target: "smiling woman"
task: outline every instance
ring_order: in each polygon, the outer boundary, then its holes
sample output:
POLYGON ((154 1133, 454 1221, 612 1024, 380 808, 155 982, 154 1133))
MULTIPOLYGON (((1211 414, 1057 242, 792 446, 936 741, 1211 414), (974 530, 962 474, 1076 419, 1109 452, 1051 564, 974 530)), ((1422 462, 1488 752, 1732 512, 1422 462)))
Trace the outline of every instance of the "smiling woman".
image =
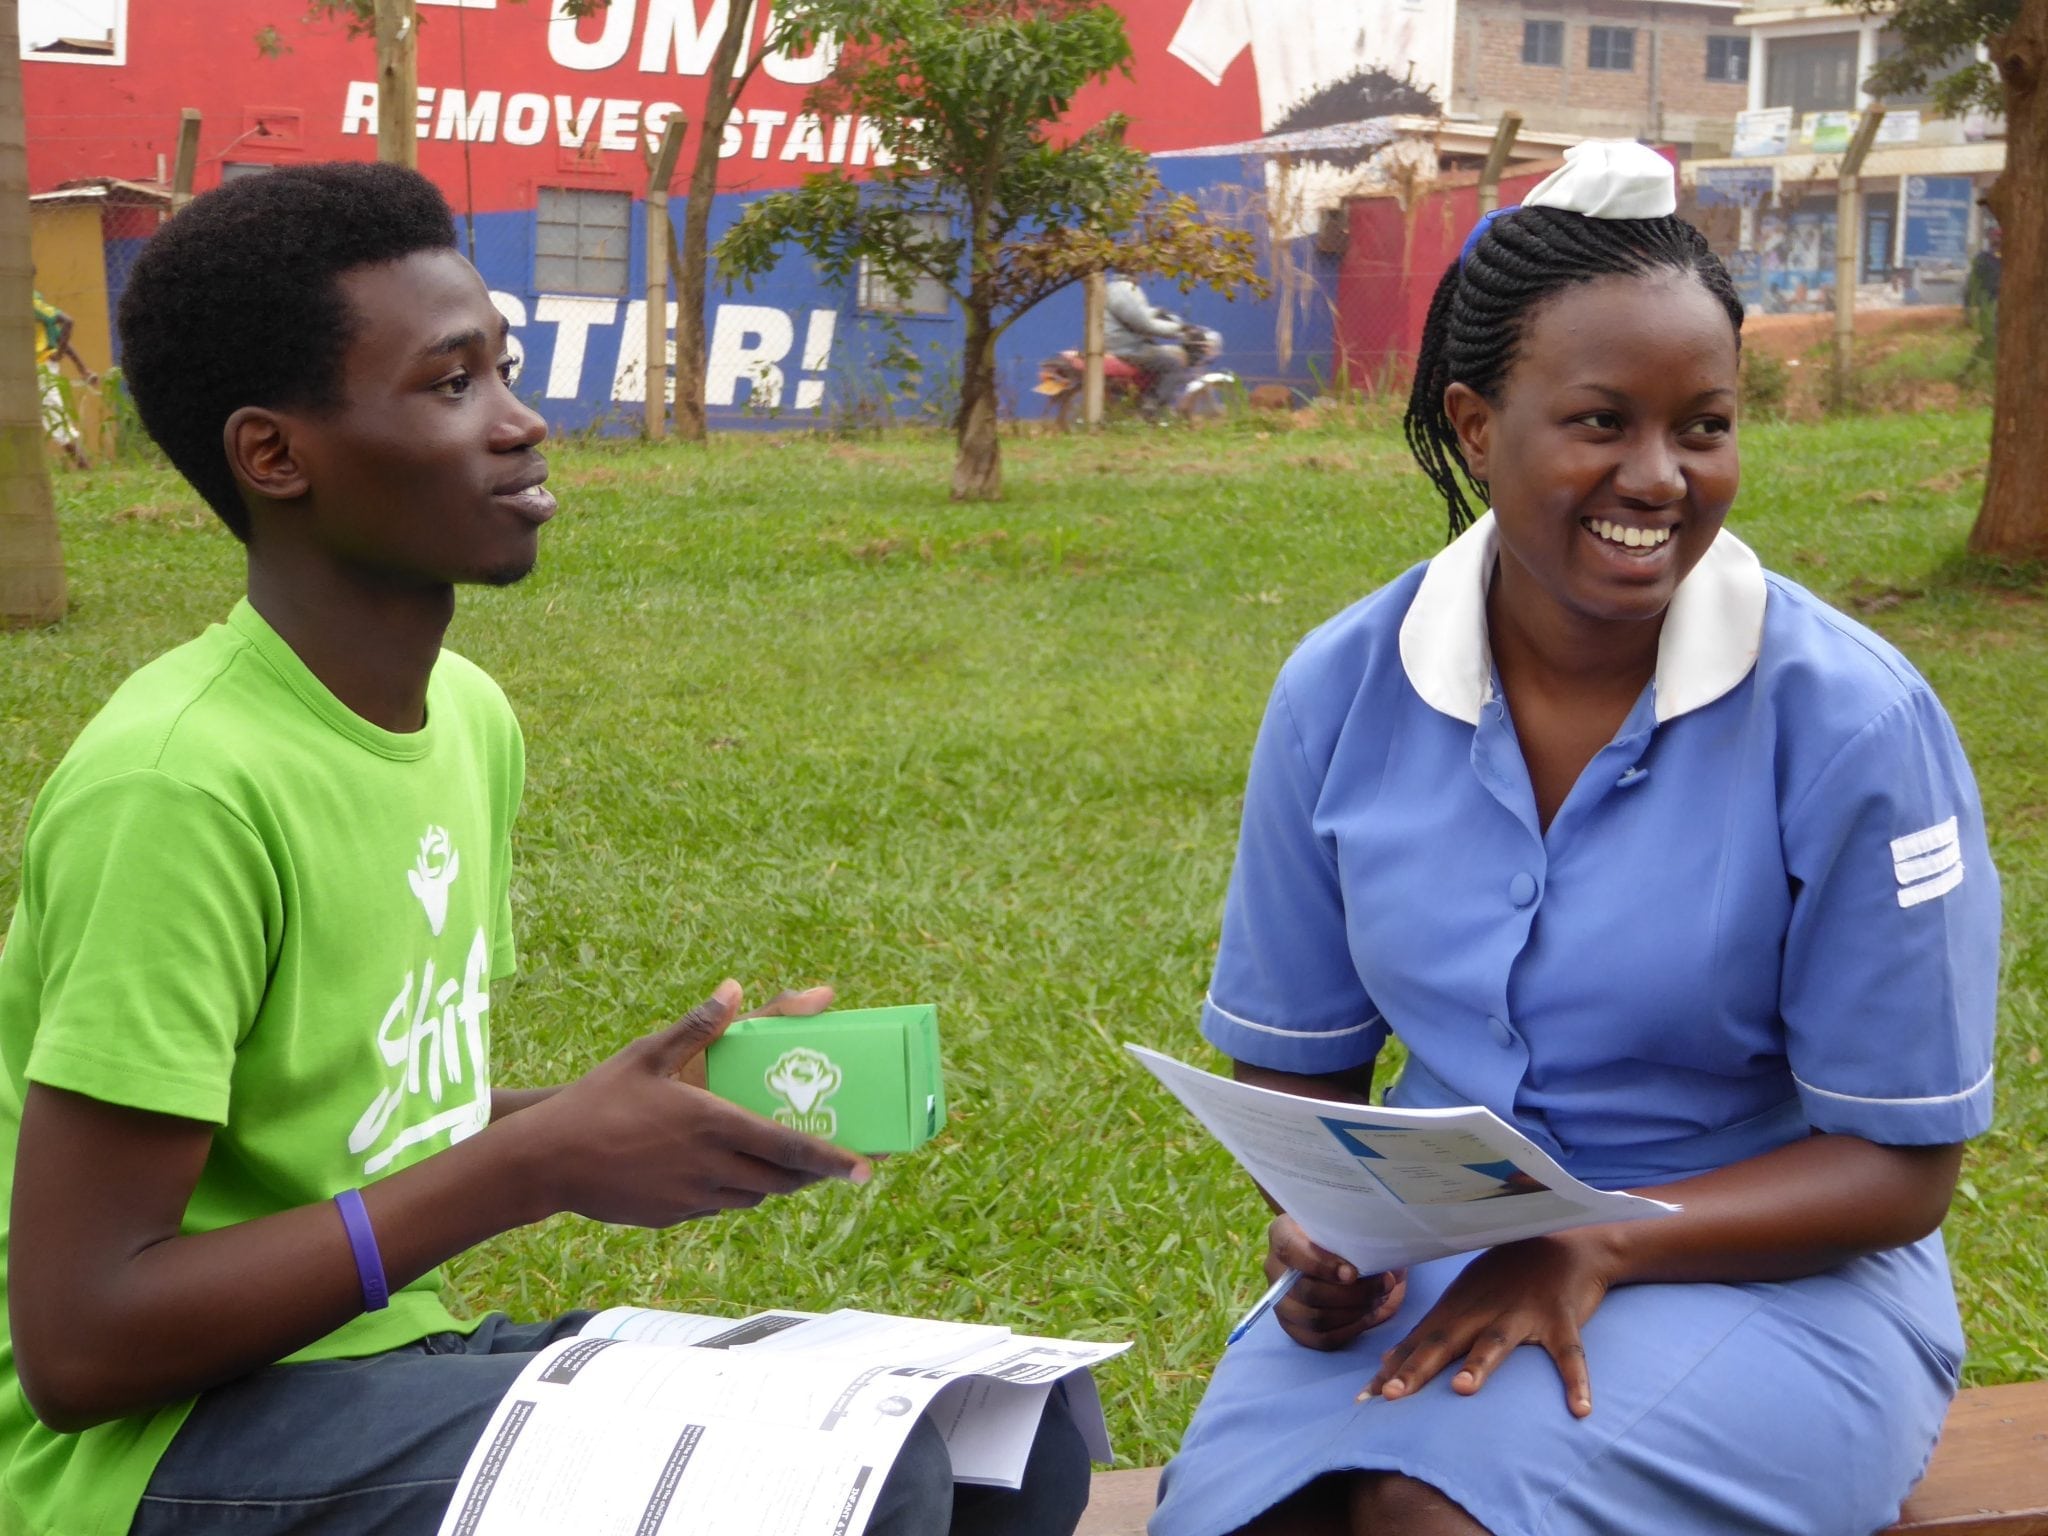
POLYGON ((1326 1532, 1517 1536, 1715 1530, 1861 1536, 1888 1523, 1932 1449, 1963 1347, 1939 1234, 1965 1141, 1987 1126, 2000 901, 1972 776, 1942 708, 1903 656, 1759 562, 1724 524, 1736 497, 1739 300, 1699 233, 1675 217, 1671 167, 1641 145, 1588 143, 1521 208, 1483 223, 1435 293, 1407 421, 1410 446, 1444 498, 1453 540, 1443 552, 1314 632, 1283 668, 1255 752, 1204 1030, 1250 1081, 1325 1098, 1359 1097, 1390 1033, 1410 1054, 1388 1102, 1416 1108, 1485 1104, 1590 1184, 1654 1192, 1683 1210, 1667 1220, 1578 1229, 1388 1275, 1356 1275, 1282 1214, 1270 1227, 1266 1271, 1304 1277, 1227 1352, 1162 1486, 1153 1536, 1326 1532))

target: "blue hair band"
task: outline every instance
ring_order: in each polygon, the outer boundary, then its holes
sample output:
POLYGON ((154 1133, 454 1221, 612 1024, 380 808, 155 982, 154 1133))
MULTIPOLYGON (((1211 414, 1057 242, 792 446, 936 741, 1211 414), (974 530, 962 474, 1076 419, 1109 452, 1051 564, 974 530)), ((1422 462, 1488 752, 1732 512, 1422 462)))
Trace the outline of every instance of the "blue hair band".
POLYGON ((1497 207, 1483 214, 1466 238, 1459 253, 1458 264, 1462 271, 1474 250, 1493 222, 1500 217, 1519 211, 1519 205, 1507 207, 1497 207))

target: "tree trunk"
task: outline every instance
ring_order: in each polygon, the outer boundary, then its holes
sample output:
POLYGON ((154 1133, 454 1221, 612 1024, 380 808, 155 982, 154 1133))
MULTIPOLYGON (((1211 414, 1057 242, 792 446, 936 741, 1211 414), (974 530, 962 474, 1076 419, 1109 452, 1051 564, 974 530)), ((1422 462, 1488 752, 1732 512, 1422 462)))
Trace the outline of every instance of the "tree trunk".
POLYGON ((1992 438, 1984 498, 1967 547, 1975 553, 2013 562, 2048 558, 2048 434, 2039 430, 2044 400, 2048 400, 2048 0, 2026 0, 2011 30, 1991 41, 1990 54, 2004 81, 2007 125, 2007 166, 1987 199, 2002 231, 2000 299, 1998 304, 1992 438))
POLYGON ((733 0, 708 72, 704 112, 687 194, 680 259, 676 264, 677 303, 674 412, 676 437, 698 443, 707 439, 705 317, 708 283, 707 263, 709 222, 716 190, 721 144, 737 95, 733 85, 738 59, 748 37, 756 9, 755 0, 733 0))
POLYGON ((998 430, 995 334, 987 308, 971 302, 967 308, 967 328, 963 360, 961 401, 956 421, 957 453, 951 493, 953 500, 996 500, 1002 495, 998 430))
POLYGON ((44 452, 40 383, 34 357, 30 227, 17 7, 12 0, 0 0, 0 627, 40 626, 59 622, 67 611, 65 572, 44 452))

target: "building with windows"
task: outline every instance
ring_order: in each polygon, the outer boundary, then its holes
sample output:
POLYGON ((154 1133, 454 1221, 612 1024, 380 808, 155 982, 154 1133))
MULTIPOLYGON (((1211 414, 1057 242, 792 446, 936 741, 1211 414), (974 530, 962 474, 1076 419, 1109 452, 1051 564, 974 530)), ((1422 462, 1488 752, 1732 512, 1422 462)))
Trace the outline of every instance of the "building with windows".
MULTIPOLYGON (((1829 309, 1837 281, 1838 165, 1862 114, 1878 103, 1865 86, 1870 70, 1898 49, 1882 17, 1817 0, 1751 0, 1731 20, 1750 41, 1751 66, 1739 129, 1726 155, 1694 157, 1681 168, 1690 193, 1686 211, 1706 229, 1732 265, 1747 302, 1768 312, 1829 309)), ((1885 116, 1860 174, 1854 270, 1858 305, 1959 303, 1971 258, 1988 240, 1987 215, 1979 200, 2004 165, 2003 123, 1979 113, 1960 118, 1938 116, 1926 92, 1884 99, 1885 116)))
POLYGON ((1522 112, 1527 129, 1567 135, 1632 137, 1675 146, 1685 153, 1719 151, 1731 144, 1734 116, 1749 104, 1751 34, 1737 24, 1740 0, 1459 0, 1449 107, 1455 114, 1491 121, 1507 110, 1522 112))

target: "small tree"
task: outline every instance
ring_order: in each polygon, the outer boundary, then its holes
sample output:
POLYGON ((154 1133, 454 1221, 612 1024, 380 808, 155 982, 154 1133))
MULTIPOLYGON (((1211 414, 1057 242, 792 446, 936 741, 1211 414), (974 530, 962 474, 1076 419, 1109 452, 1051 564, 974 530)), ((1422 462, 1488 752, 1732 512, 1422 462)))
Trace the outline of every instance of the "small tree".
POLYGON ((16 4, 0 2, 0 627, 53 624, 64 617, 67 601, 65 571, 45 457, 40 382, 35 360, 26 140, 16 4))
POLYGON ((785 242, 809 252, 829 282, 850 283, 865 262, 883 282, 903 288, 922 275, 941 283, 965 316, 953 498, 990 499, 1001 493, 995 345, 1014 320, 1051 295, 1104 268, 1172 277, 1185 291, 1200 282, 1232 296, 1240 286, 1263 291, 1249 234, 1215 228, 1187 198, 1163 199, 1142 154, 1124 143, 1124 119, 1115 116, 1075 135, 1055 137, 1055 126, 1081 87, 1128 68, 1131 52, 1120 15, 1099 0, 789 0, 787 23, 799 42, 834 34, 843 48, 838 73, 811 93, 814 110, 863 116, 878 133, 887 158, 865 189, 844 172, 814 174, 799 189, 756 199, 714 252, 723 278, 748 284, 774 267, 785 242))
MULTIPOLYGON (((738 63, 758 14, 771 0, 728 0, 725 21, 706 74, 706 94, 684 210, 684 230, 679 251, 672 249, 678 304, 675 340, 676 372, 674 413, 678 437, 701 442, 708 436, 705 395, 707 367, 705 321, 708 287, 708 235, 725 131, 743 91, 769 55, 803 47, 833 48, 832 39, 794 25, 788 16, 778 15, 770 21, 761 45, 743 70, 738 63)), ((610 0, 569 0, 572 5, 603 6, 610 0)))
POLYGON ((1953 115, 1978 106, 2003 113, 2007 125, 2005 170, 1985 199, 2002 228, 2002 275, 1997 317, 1992 440, 1983 500, 1968 542, 1972 552, 2007 560, 2048 560, 2048 435, 2038 427, 2048 390, 2048 0, 1834 0, 1882 16, 1902 50, 1873 69, 1866 86, 1876 96, 1932 89, 1936 109, 1953 115), (1980 44, 1989 55, 1988 64, 1974 57, 1980 44))
MULTIPOLYGON (((675 333, 675 383, 673 413, 678 437, 700 442, 707 436, 705 319, 710 215, 716 192, 723 137, 739 98, 763 60, 791 40, 791 28, 777 21, 743 70, 738 64, 765 0, 724 0, 719 39, 705 73, 705 95, 689 182, 680 245, 672 224, 667 234, 678 303, 675 333)), ((347 22, 351 37, 370 34, 374 26, 374 0, 308 0, 308 19, 339 16, 347 22)), ((575 20, 604 13, 612 0, 563 0, 559 14, 575 20)), ((277 52, 276 28, 268 25, 257 38, 266 53, 277 52)), ((815 46, 830 46, 826 40, 812 37, 815 46)))

